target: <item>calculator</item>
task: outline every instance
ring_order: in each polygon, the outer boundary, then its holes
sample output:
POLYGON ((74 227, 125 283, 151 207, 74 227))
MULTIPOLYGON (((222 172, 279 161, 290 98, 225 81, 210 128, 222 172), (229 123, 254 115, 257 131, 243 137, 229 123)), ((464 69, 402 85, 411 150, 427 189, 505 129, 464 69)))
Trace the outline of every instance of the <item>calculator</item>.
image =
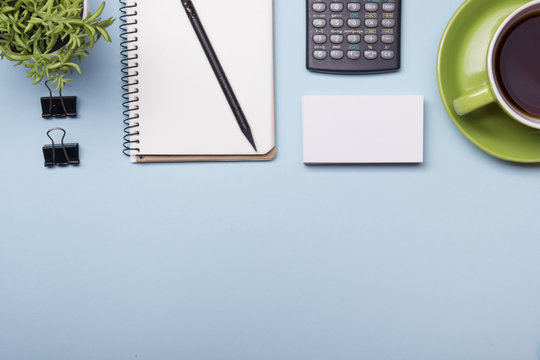
POLYGON ((401 21, 401 0, 307 0, 307 69, 316 72, 347 74, 357 74, 396 71, 400 69, 401 21))

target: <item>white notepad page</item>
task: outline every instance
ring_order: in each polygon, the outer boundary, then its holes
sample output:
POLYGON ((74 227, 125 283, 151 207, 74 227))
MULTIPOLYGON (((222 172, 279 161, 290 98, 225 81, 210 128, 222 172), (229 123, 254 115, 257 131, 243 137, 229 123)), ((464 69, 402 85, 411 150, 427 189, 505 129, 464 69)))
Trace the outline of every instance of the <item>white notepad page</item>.
MULTIPOLYGON (((138 155, 251 155, 255 152, 241 131, 223 93, 185 12, 180 0, 137 0, 137 17, 138 59, 134 61, 138 64, 138 85, 131 87, 140 89, 138 95, 139 134, 138 155)), ((266 154, 275 148, 274 75, 273 26, 273 0, 193 0, 196 9, 250 125, 259 154, 266 154)))
POLYGON ((352 164, 375 163, 423 163, 423 127, 424 119, 423 96, 305 96, 303 100, 303 136, 304 164, 352 164))

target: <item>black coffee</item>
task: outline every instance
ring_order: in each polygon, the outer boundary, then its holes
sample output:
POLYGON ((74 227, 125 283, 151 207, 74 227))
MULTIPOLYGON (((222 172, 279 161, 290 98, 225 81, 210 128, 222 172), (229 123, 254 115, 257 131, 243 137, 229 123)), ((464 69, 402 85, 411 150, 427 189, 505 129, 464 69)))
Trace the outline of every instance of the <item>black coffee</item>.
POLYGON ((502 38, 502 46, 499 47, 499 53, 495 55, 498 60, 495 64, 499 84, 507 100, 516 107, 533 117, 540 118, 540 14, 534 14, 515 25, 507 33, 505 38, 502 38))

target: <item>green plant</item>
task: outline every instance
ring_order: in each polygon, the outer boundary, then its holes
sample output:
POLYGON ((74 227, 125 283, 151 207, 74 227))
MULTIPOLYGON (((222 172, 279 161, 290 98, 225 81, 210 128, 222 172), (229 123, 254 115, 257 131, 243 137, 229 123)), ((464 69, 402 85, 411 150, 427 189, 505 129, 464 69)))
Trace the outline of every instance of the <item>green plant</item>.
POLYGON ((22 65, 28 69, 28 77, 33 79, 33 84, 37 84, 45 79, 56 85, 57 90, 62 90, 66 83, 73 80, 65 76, 75 70, 81 74, 81 68, 75 61, 81 62, 83 56, 88 56, 96 41, 102 37, 107 41, 112 41, 106 30, 114 21, 113 17, 102 21, 100 17, 105 5, 104 1, 95 12, 82 19, 83 0, 0 0, 0 59, 5 58, 16 63, 15 65, 22 65))

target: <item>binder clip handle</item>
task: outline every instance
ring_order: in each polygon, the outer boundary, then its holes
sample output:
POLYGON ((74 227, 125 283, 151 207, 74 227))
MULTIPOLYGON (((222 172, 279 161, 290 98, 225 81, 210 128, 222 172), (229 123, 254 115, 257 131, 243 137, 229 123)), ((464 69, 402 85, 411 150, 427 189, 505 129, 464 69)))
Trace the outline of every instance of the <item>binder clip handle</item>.
POLYGON ((53 150, 52 152, 52 158, 53 166, 57 165, 56 164, 56 151, 54 151, 55 147, 56 148, 54 140, 51 136, 50 133, 54 131, 59 131, 63 132, 63 134, 61 140, 61 147, 63 151, 67 161, 67 163, 70 163, 69 154, 68 156, 67 150, 64 144, 64 140, 66 135, 66 133, 65 129, 57 127, 58 128, 53 128, 47 131, 47 135, 51 141, 53 150))

